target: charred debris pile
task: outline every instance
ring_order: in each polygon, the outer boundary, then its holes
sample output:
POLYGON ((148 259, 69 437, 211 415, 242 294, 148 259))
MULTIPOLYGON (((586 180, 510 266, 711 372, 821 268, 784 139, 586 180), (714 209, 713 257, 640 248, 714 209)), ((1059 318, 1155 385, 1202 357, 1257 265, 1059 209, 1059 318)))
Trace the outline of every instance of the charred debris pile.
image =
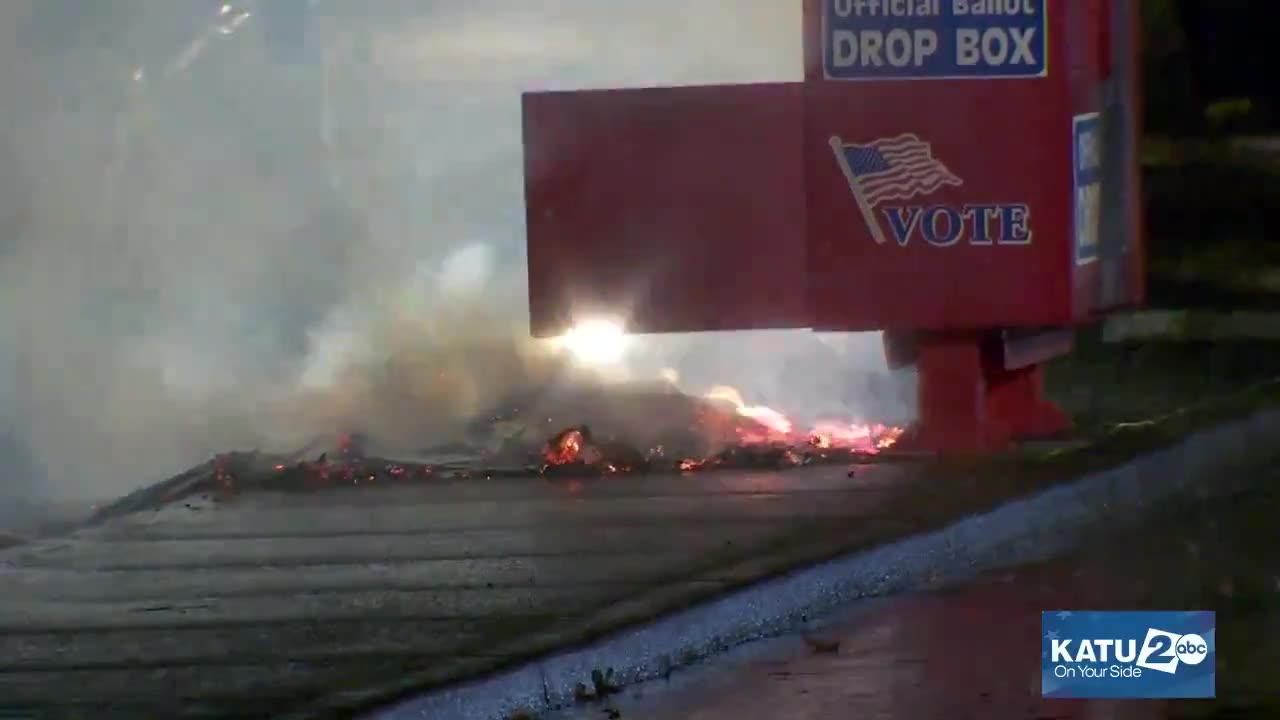
POLYGON ((831 422, 797 432, 785 417, 766 408, 747 408, 734 396, 700 398, 664 389, 609 390, 594 389, 529 396, 509 403, 471 423, 460 441, 403 453, 379 447, 374 439, 355 432, 318 440, 293 453, 237 452, 225 453, 158 484, 141 489, 95 512, 91 523, 200 498, 218 502, 251 492, 308 492, 341 487, 509 477, 573 477, 623 475, 631 473, 690 473, 721 469, 787 469, 817 463, 850 464, 866 460, 893 444, 903 431, 890 425, 831 422))

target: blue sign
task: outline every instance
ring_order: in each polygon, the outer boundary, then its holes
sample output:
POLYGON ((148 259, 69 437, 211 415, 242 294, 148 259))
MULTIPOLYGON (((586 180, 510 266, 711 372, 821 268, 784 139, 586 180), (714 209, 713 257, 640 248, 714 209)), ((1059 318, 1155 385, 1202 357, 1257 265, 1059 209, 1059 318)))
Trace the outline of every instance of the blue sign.
POLYGON ((1215 612, 1209 611, 1175 612, 1141 612, 1047 611, 1042 614, 1042 696, 1058 698, 1168 699, 1187 698, 1214 698, 1216 694, 1215 612))
POLYGON ((1098 257, 1101 214, 1101 189, 1104 152, 1101 117, 1097 112, 1073 117, 1073 242, 1075 261, 1078 266, 1095 261, 1098 257))
POLYGON ((1045 0, 823 0, 823 59, 826 80, 881 80, 933 78, 972 79, 1043 77, 1047 73, 1045 0))

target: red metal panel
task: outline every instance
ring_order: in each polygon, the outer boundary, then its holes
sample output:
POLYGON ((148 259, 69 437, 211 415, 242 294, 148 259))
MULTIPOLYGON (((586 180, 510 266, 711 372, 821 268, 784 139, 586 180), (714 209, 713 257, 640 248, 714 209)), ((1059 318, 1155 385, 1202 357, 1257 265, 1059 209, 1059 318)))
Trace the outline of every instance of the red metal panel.
POLYGON ((574 321, 602 315, 622 318, 633 333, 800 327, 808 325, 804 291, 805 249, 805 179, 802 153, 803 93, 800 84, 757 84, 753 85, 533 93, 523 96, 529 298, 532 333, 537 337, 557 334, 574 321))
POLYGON ((1062 3, 1050 2, 1047 75, 1040 78, 823 81, 818 0, 806 0, 806 49, 807 83, 805 153, 809 168, 809 254, 811 307, 815 327, 834 330, 935 329, 1057 325, 1071 322, 1071 107, 1062 49, 1062 3), (859 144, 911 134, 959 181, 909 199, 868 208, 855 194, 830 140, 859 144), (946 231, 945 219, 968 208, 964 231, 951 245, 930 244, 921 232, 928 217, 937 216, 938 228, 946 231), (991 212, 984 237, 978 236, 972 223, 989 211, 977 207, 998 205, 1005 209, 991 212), (1009 241, 1021 239, 1022 232, 1006 233, 1011 227, 1030 231, 1029 242, 1000 242, 1002 231, 1009 241), (1009 207, 1025 205, 1027 217, 1010 216, 1009 207))
MULTIPOLYGON (((890 329, 927 330, 1061 325, 1086 320, 1100 308, 1098 263, 1075 262, 1072 116, 1100 109, 1099 77, 1103 67, 1105 0, 1048 4, 1047 61, 1042 76, 827 80, 823 70, 821 0, 804 0, 806 83, 537 93, 524 96, 530 313, 534 334, 554 334, 578 318, 620 315, 636 333, 808 326, 836 330, 890 329), (923 148, 952 180, 906 198, 868 202, 851 178, 849 155, 858 145, 905 137, 923 148)), ((1140 278, 1125 290, 1140 297, 1140 278)))
MULTIPOLYGON (((1102 10, 1100 0, 1078 0, 1067 4, 1063 26, 1064 32, 1072 116, 1083 116, 1103 112, 1102 82, 1103 78, 1100 57, 1102 40, 1100 23, 1102 10)), ((1102 293, 1102 269, 1106 259, 1097 256, 1093 261, 1083 263, 1070 260, 1072 284, 1072 317, 1074 322, 1084 322, 1090 319, 1102 293)), ((1114 148, 1104 148, 1104 152, 1114 152, 1114 148)), ((1100 140, 1106 133, 1099 130, 1100 140)))
MULTIPOLYGON (((810 117, 805 149, 810 165, 810 279, 815 327, 855 330, 890 328, 934 329, 1061 324, 1070 321, 1069 254, 1071 180, 1069 112, 1061 95, 1045 84, 1023 81, 994 81, 982 83, 938 84, 928 89, 929 103, 938 112, 908 112, 917 106, 923 89, 915 83, 862 83, 854 105, 847 92, 819 84, 810 91, 810 117), (900 245, 884 212, 899 212, 890 207, 874 208, 884 242, 876 242, 828 141, 834 135, 850 142, 866 142, 910 133, 929 143, 934 157, 963 181, 963 185, 944 187, 917 201, 900 204, 899 221, 934 206, 960 210, 969 205, 1024 204, 1029 208, 1027 244, 974 243, 971 229, 949 248, 926 243, 917 224, 900 245)), ((1008 218, 1002 217, 987 229, 990 238, 1008 218)))
POLYGON ((1141 178, 1139 162, 1141 104, 1140 73, 1141 60, 1139 43, 1140 12, 1133 4, 1111 0, 1081 0, 1070 5, 1067 25, 1071 75, 1071 94, 1074 114, 1100 113, 1105 160, 1102 187, 1103 196, 1100 235, 1103 241, 1099 258, 1094 262, 1076 264, 1073 270, 1074 319, 1083 323, 1111 310, 1142 303, 1145 293, 1145 261, 1141 222, 1141 178))
POLYGON ((804 75, 806 82, 819 82, 824 80, 823 63, 822 30, 823 0, 802 0, 802 20, 804 75))

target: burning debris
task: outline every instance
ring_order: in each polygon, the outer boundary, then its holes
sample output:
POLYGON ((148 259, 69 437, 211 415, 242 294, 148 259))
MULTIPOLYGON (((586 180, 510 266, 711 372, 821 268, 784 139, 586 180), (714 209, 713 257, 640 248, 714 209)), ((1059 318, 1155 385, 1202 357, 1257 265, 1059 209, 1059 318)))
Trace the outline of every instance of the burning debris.
MULTIPOLYGON (((797 432, 789 419, 769 408, 745 406, 738 402, 733 404, 739 417, 702 417, 713 427, 730 428, 735 437, 712 452, 698 454, 672 453, 661 443, 642 452, 615 439, 597 442, 587 426, 570 427, 554 435, 543 448, 541 473, 602 474, 628 472, 693 472, 717 468, 787 468, 815 463, 857 462, 892 446, 902 434, 902 429, 896 426, 822 423, 807 431, 797 432)), ((712 396, 712 400, 729 398, 712 396)))
POLYGON ((716 469, 783 469, 818 463, 857 463, 895 444, 903 429, 890 425, 823 422, 802 431, 786 416, 769 408, 746 405, 734 389, 721 386, 702 399, 665 389, 577 389, 543 397, 521 398, 526 402, 474 425, 466 442, 431 448, 405 456, 379 451, 369 437, 358 433, 341 434, 326 444, 314 443, 291 455, 271 455, 254 451, 226 453, 158 485, 137 492, 95 513, 96 521, 201 497, 220 502, 247 491, 306 492, 337 487, 480 478, 647 473, 691 473, 716 469), (556 416, 587 419, 591 423, 559 424, 556 416))
MULTIPOLYGON (((663 389, 636 388, 626 393, 614 389, 607 392, 575 391, 541 407, 536 402, 524 416, 545 419, 544 437, 550 436, 540 450, 542 474, 600 474, 634 472, 691 472, 715 468, 787 468, 817 462, 853 462, 876 454, 894 444, 903 430, 891 425, 824 422, 803 430, 783 414, 768 407, 747 405, 733 387, 715 387, 702 399, 663 389), (576 422, 559 424, 556 415, 572 417, 576 422)), ((518 435, 537 432, 537 421, 519 427, 518 435)), ((500 419, 511 424, 513 414, 500 419)))
POLYGON ((548 442, 543 451, 543 455, 547 466, 561 466, 576 463, 589 464, 596 464, 600 458, 599 453, 595 452, 593 447, 589 445, 590 439, 590 433, 588 427, 584 426, 579 428, 569 428, 557 434, 548 442))

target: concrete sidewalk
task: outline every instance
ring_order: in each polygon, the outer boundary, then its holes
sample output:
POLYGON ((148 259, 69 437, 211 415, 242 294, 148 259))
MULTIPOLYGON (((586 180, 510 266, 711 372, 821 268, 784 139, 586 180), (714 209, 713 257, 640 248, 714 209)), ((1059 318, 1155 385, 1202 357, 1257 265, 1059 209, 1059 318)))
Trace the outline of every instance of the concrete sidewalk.
MULTIPOLYGON (((38 717, 342 717, 375 704, 507 668, 597 639, 792 569, 944 525, 1035 489, 1043 479, 940 474, 934 465, 887 463, 861 467, 851 478, 843 465, 774 472, 717 472, 679 476, 612 476, 590 479, 515 478, 354 488, 311 494, 246 494, 229 503, 186 502, 122 517, 59 539, 47 539, 0 551, 0 712, 17 711, 38 717)), ((1240 437, 1219 432, 1211 453, 1174 457, 1180 473, 1213 471, 1280 424, 1273 417, 1240 437)), ((888 576, 867 579, 866 593, 899 589, 888 576)), ((697 658, 696 654, 649 658, 673 667, 697 658)), ((1074 518, 1092 513, 1086 501, 1062 508, 1074 518)))

